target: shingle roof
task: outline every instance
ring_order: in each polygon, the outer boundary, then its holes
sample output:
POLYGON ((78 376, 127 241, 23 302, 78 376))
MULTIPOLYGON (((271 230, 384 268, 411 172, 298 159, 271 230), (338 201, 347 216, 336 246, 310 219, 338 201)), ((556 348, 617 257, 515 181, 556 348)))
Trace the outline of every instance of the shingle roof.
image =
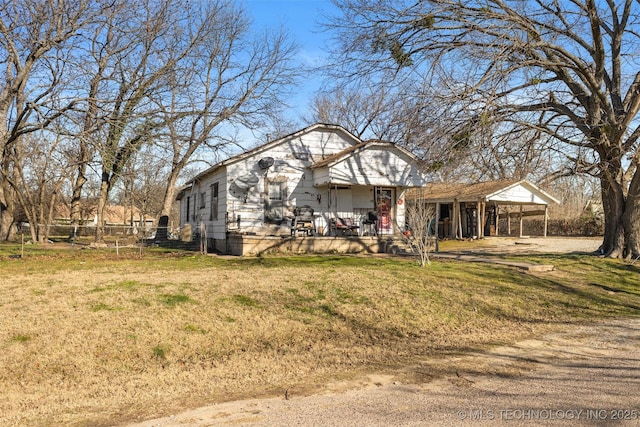
POLYGON ((329 156, 322 160, 314 163, 310 168, 313 169, 325 167, 342 158, 349 154, 354 152, 370 143, 370 141, 366 141, 357 144, 353 146, 347 148, 339 152, 329 156))
POLYGON ((340 132, 356 142, 356 146, 361 144, 360 139, 341 126, 327 123, 316 123, 296 132, 283 136, 233 156, 227 159, 217 163, 209 168, 199 173, 193 178, 188 181, 183 189, 187 188, 194 182, 222 167, 255 154, 282 143, 291 138, 294 138, 317 129, 324 129, 326 130, 340 132))
POLYGON ((518 185, 522 185, 530 191, 550 203, 559 203, 559 201, 530 182, 526 180, 498 180, 474 183, 431 183, 421 188, 408 190, 406 197, 410 200, 421 199, 428 202, 443 201, 452 201, 456 199, 459 201, 475 201, 482 198, 488 198, 502 191, 518 185))
POLYGON ((427 200, 445 200, 449 199, 470 200, 474 200, 491 194, 520 182, 519 180, 498 180, 494 181, 490 181, 474 183, 431 183, 421 188, 412 190, 407 194, 407 198, 412 199, 421 198, 427 200))

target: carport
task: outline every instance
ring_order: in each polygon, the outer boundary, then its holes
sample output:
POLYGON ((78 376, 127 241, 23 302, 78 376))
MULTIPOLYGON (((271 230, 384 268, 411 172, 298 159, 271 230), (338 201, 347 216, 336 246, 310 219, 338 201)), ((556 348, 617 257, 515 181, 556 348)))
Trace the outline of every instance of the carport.
POLYGON ((513 219, 519 222, 519 237, 523 235, 523 218, 541 215, 544 219, 543 236, 547 236, 548 209, 551 204, 559 204, 558 200, 527 180, 501 180, 475 183, 432 183, 410 192, 407 196, 407 203, 420 203, 435 207, 439 238, 481 238, 485 236, 500 236, 500 219, 506 219, 506 230, 503 230, 506 235, 511 235, 511 223, 513 219))

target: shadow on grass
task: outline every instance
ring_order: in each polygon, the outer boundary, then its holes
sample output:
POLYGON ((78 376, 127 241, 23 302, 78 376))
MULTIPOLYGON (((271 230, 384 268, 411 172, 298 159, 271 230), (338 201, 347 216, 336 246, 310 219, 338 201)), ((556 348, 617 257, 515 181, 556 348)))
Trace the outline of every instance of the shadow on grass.
MULTIPOLYGON (((569 270, 572 277, 559 278, 552 273, 545 273, 538 275, 533 275, 511 269, 478 270, 476 273, 486 281, 498 279, 507 281, 514 284, 521 292, 535 296, 535 291, 558 292, 568 298, 564 301, 557 298, 556 302, 569 309, 575 310, 575 314, 582 316, 604 316, 608 317, 627 316, 640 316, 640 281, 638 277, 638 268, 618 261, 595 258, 585 261, 583 257, 572 255, 560 256, 537 256, 535 260, 543 260, 547 263, 555 264, 561 274, 564 266, 569 270), (579 262, 580 266, 566 265, 579 262), (594 282, 596 281, 612 285, 605 285, 594 282)), ((532 261, 532 257, 522 257, 522 259, 532 261)))

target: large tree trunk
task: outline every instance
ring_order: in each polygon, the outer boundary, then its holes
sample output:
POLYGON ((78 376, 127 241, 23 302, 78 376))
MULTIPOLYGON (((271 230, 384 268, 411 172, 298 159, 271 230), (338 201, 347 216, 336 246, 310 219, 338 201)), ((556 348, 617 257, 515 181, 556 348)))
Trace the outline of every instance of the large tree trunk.
POLYGON ((623 217, 623 221, 625 233, 625 254, 627 258, 631 257, 636 258, 640 257, 640 171, 636 170, 629 186, 623 217))
POLYGON ((12 240, 15 238, 14 215, 13 203, 7 200, 8 199, 0 194, 0 240, 12 240))
POLYGON ((85 176, 86 170, 86 164, 83 163, 78 166, 76 178, 72 186, 72 194, 70 202, 70 219, 71 225, 81 225, 81 204, 83 187, 87 180, 85 176))
POLYGON ((103 173, 103 177, 100 188, 100 192, 97 205, 97 222, 95 240, 97 242, 103 242, 104 238, 104 215, 105 209, 107 205, 109 195, 110 185, 109 187, 108 173, 103 173))
POLYGON ((625 201, 624 192, 622 186, 617 183, 612 183, 604 177, 601 181, 601 190, 604 214, 605 218, 605 229, 603 243, 600 249, 601 254, 609 257, 618 258, 624 256, 625 240, 623 217, 625 210, 625 201))
POLYGON ((169 234, 169 219, 171 215, 172 207, 175 200, 175 187, 179 172, 174 168, 171 172, 166 185, 161 211, 156 221, 158 225, 156 232, 156 239, 158 240, 167 239, 169 234))
POLYGON ((15 229, 14 225, 15 213, 15 207, 16 203, 13 194, 13 190, 7 181, 0 178, 0 240, 13 240, 15 237, 15 229))
POLYGON ((160 216, 170 216, 175 199, 176 195, 176 184, 180 171, 172 170, 169 177, 167 181, 167 185, 165 189, 164 199, 160 216))

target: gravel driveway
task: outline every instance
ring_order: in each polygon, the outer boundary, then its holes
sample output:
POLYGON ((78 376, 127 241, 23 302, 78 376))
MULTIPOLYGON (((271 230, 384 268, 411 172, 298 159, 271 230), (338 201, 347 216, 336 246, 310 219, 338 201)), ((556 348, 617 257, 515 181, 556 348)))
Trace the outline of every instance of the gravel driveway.
POLYGON ((163 426, 372 426, 490 426, 498 424, 517 426, 567 426, 571 425, 596 426, 608 425, 623 426, 640 426, 640 319, 625 319, 587 326, 570 326, 561 332, 480 353, 448 358, 432 362, 449 364, 451 374, 423 384, 402 384, 387 376, 369 376, 356 383, 328 385, 326 394, 299 396, 292 390, 288 400, 283 397, 237 401, 212 405, 166 418, 148 421, 134 425, 138 427, 163 426), (349 389, 341 392, 331 391, 332 387, 349 389))
POLYGON ((473 252, 506 253, 573 253, 589 254, 598 250, 603 241, 602 237, 536 237, 514 238, 516 237, 488 237, 478 241, 470 242, 469 247, 464 251, 473 252))

